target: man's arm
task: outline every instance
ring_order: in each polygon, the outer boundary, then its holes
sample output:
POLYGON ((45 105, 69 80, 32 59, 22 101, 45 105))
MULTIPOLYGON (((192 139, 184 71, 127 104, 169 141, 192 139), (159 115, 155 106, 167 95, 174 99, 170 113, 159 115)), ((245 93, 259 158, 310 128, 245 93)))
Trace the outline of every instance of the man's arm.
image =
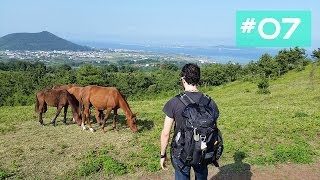
MULTIPOLYGON (((165 155, 166 154, 166 150, 169 140, 170 136, 170 132, 174 119, 167 116, 165 118, 164 126, 161 135, 161 152, 160 150, 161 155, 165 155)), ((162 168, 162 169, 167 170, 167 168, 165 164, 166 157, 160 159, 160 164, 162 168)))

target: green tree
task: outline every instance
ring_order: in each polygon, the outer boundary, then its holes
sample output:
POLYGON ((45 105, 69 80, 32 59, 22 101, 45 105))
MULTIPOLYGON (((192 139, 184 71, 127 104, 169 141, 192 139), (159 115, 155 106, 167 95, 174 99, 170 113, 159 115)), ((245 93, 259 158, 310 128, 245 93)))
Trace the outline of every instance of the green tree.
POLYGON ((278 74, 279 76, 289 71, 298 67, 301 65, 301 62, 305 61, 307 56, 306 54, 306 50, 302 48, 295 47, 295 48, 286 49, 280 50, 278 54, 275 57, 275 59, 277 63, 279 66, 279 70, 278 74))
POLYGON ((241 75, 242 72, 242 68, 240 64, 239 63, 235 63, 229 62, 225 65, 224 64, 225 69, 225 73, 227 76, 227 81, 230 82, 237 80, 241 75))
POLYGON ((313 51, 311 56, 316 59, 320 59, 320 48, 317 49, 313 51))
POLYGON ((205 85, 205 86, 210 85, 217 86, 222 84, 228 81, 226 72, 223 66, 224 65, 218 64, 212 64, 214 65, 209 65, 204 67, 201 71, 202 75, 201 83, 205 85))
POLYGON ((110 64, 103 66, 103 71, 110 72, 108 73, 113 72, 118 72, 119 71, 117 66, 114 64, 110 64))
POLYGON ((316 60, 317 64, 320 64, 320 48, 318 48, 318 49, 313 51, 311 56, 316 60))
POLYGON ((80 67, 77 72, 76 79, 77 84, 85 86, 88 85, 101 85, 105 84, 102 82, 104 82, 102 74, 102 69, 98 67, 91 65, 90 65, 87 64, 80 67))
POLYGON ((179 69, 177 65, 170 63, 165 63, 160 65, 160 69, 173 71, 177 71, 179 69))
POLYGON ((276 62, 271 55, 267 54, 263 54, 260 58, 257 64, 259 68, 260 73, 262 77, 269 78, 273 75, 275 75, 276 76, 278 72, 278 66, 276 62))

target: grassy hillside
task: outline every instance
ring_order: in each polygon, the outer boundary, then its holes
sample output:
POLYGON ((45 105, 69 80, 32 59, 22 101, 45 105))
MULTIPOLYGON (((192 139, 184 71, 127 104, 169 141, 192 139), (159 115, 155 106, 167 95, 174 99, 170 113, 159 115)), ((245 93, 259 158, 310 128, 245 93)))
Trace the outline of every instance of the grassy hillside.
MULTIPOLYGON (((0 145, 0 157, 1 161, 0 170, 0 177, 9 176, 13 178, 29 176, 43 178, 50 178, 59 177, 63 179, 67 177, 74 178, 78 176, 88 176, 92 178, 110 177, 124 179, 147 173, 151 174, 159 170, 159 138, 163 123, 164 115, 161 110, 167 99, 152 101, 139 101, 129 102, 134 112, 138 112, 139 122, 139 133, 133 134, 125 126, 124 117, 121 113, 117 131, 111 129, 110 119, 107 126, 108 132, 103 133, 99 130, 94 133, 83 131, 75 124, 64 125, 59 121, 57 128, 50 125, 41 128, 34 113, 34 107, 1 107, 0 116, 0 145)), ((257 93, 258 89, 256 83, 238 81, 218 87, 210 87, 204 90, 218 103, 221 114, 219 120, 219 125, 224 137, 225 150, 220 163, 226 165, 233 162, 233 156, 245 156, 245 162, 255 166, 283 163, 306 163, 319 162, 320 158, 320 111, 320 65, 313 70, 310 65, 303 72, 290 72, 281 78, 270 82, 270 88, 271 94, 263 95, 257 93)), ((55 112, 53 108, 49 108, 49 112, 45 116, 45 122, 49 122, 55 112)), ((99 127, 95 124, 95 128, 99 127)))

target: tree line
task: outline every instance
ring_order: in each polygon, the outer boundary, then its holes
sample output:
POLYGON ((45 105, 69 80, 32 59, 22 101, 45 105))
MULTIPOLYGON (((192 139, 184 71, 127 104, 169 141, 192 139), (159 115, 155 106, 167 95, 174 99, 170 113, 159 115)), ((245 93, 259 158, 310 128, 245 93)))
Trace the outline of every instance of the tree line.
MULTIPOLYGON (((73 68, 69 65, 47 66, 41 62, 37 62, 33 63, 24 61, 16 61, 0 62, 0 106, 30 105, 34 103, 35 95, 36 91, 48 87, 59 84, 78 84, 83 86, 90 85, 110 86, 117 87, 127 98, 140 100, 145 99, 167 97, 168 95, 176 94, 182 91, 182 87, 179 80, 179 75, 182 64, 174 64, 166 62, 161 64, 149 71, 144 71, 129 64, 125 65, 107 64, 101 66, 97 66, 90 64, 85 64, 77 68, 73 68)), ((241 65, 237 63, 215 64, 208 64, 204 65, 200 64, 201 68, 201 78, 200 87, 213 86, 217 86, 229 82, 242 79, 243 80, 256 81, 260 79, 274 79, 292 70, 303 70, 305 66, 313 62, 319 64, 320 54, 320 48, 313 51, 312 56, 314 60, 308 58, 305 50, 297 47, 293 48, 280 50, 274 57, 268 54, 263 54, 258 61, 252 61, 245 65, 241 65)))

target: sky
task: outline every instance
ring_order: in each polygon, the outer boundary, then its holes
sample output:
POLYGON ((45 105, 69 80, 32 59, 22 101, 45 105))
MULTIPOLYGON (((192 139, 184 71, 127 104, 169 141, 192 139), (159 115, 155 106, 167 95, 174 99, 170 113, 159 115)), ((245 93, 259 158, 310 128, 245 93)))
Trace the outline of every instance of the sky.
POLYGON ((235 45, 235 38, 236 10, 310 10, 312 14, 312 46, 320 46, 320 0, 296 0, 292 1, 286 0, 269 0, 265 1, 243 0, 224 1, 212 0, 98 0, 1 0, 0 5, 0 36, 17 32, 35 32, 48 31, 68 40, 77 41, 113 42, 134 43, 175 44, 198 45, 235 45))

